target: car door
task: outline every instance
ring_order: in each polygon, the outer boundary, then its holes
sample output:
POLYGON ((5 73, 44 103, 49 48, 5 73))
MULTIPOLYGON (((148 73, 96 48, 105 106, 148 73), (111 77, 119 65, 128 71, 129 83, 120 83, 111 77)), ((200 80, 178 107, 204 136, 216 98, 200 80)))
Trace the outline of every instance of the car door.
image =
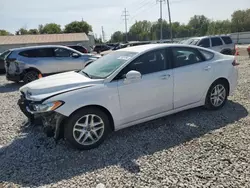
POLYGON ((120 100, 121 111, 122 117, 121 123, 123 124, 127 123, 144 118, 164 112, 168 111, 173 109, 173 76, 172 69, 169 68, 169 62, 166 57, 165 48, 160 50, 152 51, 142 55, 133 61, 126 67, 121 71, 119 75, 121 77, 131 70, 139 71, 142 75, 141 79, 138 81, 127 83, 126 84, 125 79, 119 79, 118 84, 118 89, 120 100))
POLYGON ((54 51, 56 63, 55 65, 57 66, 58 70, 58 72, 62 72, 66 71, 77 70, 84 68, 84 60, 82 59, 80 53, 78 57, 75 57, 71 56, 75 53, 78 54, 74 51, 71 51, 71 50, 64 48, 62 48, 58 47, 60 48, 55 48, 54 51))
POLYGON ((53 48, 48 48, 44 47, 46 48, 37 48, 21 51, 19 54, 18 60, 21 62, 24 62, 27 66, 28 67, 32 67, 37 69, 43 74, 48 74, 52 73, 57 72, 57 68, 58 67, 54 66, 54 57, 53 48))
POLYGON ((211 37, 211 42, 212 46, 211 49, 215 51, 220 52, 223 50, 223 43, 220 37, 211 37))
POLYGON ((176 109, 187 105, 192 104, 199 102, 211 83, 212 73, 212 64, 211 60, 207 61, 203 54, 198 49, 190 47, 172 47, 172 53, 171 57, 173 63, 174 89, 174 108, 176 109))

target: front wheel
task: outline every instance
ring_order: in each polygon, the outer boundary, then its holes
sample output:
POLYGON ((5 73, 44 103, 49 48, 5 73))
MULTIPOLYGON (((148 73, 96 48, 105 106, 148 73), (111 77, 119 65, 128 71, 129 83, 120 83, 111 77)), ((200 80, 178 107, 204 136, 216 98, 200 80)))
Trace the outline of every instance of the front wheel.
POLYGON ((218 81, 216 82, 210 86, 209 90, 206 97, 205 107, 208 109, 212 110, 216 110, 222 108, 225 104, 227 100, 228 94, 229 93, 228 90, 227 84, 224 83, 226 82, 218 81))
POLYGON ((85 108, 76 112, 70 117, 65 126, 64 135, 65 138, 68 143, 72 146, 78 149, 83 150, 87 150, 95 148, 99 146, 105 139, 108 135, 110 131, 110 124, 108 116, 102 111, 100 109, 91 107, 89 108, 85 108))
POLYGON ((38 79, 39 77, 39 73, 37 71, 31 70, 27 72, 24 74, 23 80, 25 84, 26 84, 33 81, 38 79))

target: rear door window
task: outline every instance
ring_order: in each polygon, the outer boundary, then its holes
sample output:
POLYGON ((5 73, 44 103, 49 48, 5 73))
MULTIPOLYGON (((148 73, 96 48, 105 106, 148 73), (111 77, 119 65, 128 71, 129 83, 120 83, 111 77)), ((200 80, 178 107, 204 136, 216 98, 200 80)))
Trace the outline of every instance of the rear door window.
POLYGON ((231 38, 228 36, 223 36, 221 37, 225 44, 232 44, 233 43, 231 38))
POLYGON ((54 53, 52 48, 37 48, 39 49, 26 50, 19 53, 19 55, 30 58, 37 58, 52 57, 54 56, 54 53))
POLYGON ((42 49, 37 49, 36 51, 37 55, 36 53, 37 57, 53 57, 54 55, 53 49, 51 48, 40 48, 42 49))
POLYGON ((19 53, 20 56, 32 58, 37 57, 37 51, 35 50, 25 50, 19 53))
POLYGON ((219 46, 223 45, 222 40, 218 37, 213 37, 211 38, 212 44, 212 46, 219 46))

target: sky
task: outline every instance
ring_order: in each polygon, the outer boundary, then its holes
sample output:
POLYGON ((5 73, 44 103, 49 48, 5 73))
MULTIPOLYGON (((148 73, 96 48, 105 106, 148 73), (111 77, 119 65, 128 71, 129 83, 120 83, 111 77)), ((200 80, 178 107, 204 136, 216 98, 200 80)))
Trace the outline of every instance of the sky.
MULTIPOLYGON (((122 15, 125 8, 127 9, 129 15, 128 19, 128 28, 137 20, 143 20, 156 21, 160 16, 160 4, 155 1, 157 0, 128 0, 124 1, 118 0, 51 0, 0 0, 0 29, 4 29, 13 33, 22 27, 29 29, 34 28, 38 28, 38 24, 55 23, 60 24, 63 28, 65 24, 69 23, 76 20, 81 21, 82 19, 92 25, 94 33, 99 37, 101 34, 101 27, 103 26, 105 37, 108 40, 113 32, 118 30, 125 31, 125 25, 122 15)), ((181 23, 187 23, 192 15, 204 15, 210 19, 215 20, 230 19, 232 13, 236 10, 250 8, 250 0, 169 0, 170 4, 172 21, 177 21, 181 23)), ((163 3, 163 19, 168 19, 167 4, 163 3)))

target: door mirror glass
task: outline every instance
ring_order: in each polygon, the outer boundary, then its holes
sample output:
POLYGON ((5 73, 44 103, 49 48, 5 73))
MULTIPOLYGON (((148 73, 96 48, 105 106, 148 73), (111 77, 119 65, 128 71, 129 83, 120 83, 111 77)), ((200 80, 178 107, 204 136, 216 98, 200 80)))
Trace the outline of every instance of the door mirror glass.
POLYGON ((126 75, 125 81, 129 81, 128 82, 140 80, 142 76, 140 72, 134 70, 130 70, 132 71, 129 71, 126 75))
POLYGON ((72 57, 76 58, 80 57, 80 55, 76 53, 74 53, 73 52, 72 57))

